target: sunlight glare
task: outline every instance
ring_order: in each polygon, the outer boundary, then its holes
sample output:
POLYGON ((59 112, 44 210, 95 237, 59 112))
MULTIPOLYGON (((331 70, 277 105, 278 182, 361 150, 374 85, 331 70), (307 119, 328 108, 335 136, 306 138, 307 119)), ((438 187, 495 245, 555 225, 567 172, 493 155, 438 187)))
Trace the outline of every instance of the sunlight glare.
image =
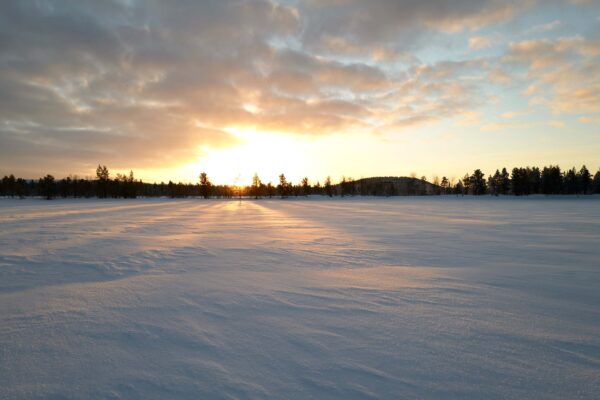
POLYGON ((273 132, 266 133, 257 131, 253 128, 243 127, 230 127, 223 130, 236 136, 242 142, 238 146, 222 149, 215 149, 207 148, 197 167, 198 171, 206 171, 215 184, 236 182, 241 185, 250 185, 253 176, 256 172, 264 183, 272 182, 276 186, 279 174, 284 173, 288 176, 301 176, 306 162, 309 158, 307 154, 307 144, 290 135, 273 132), (282 166, 286 166, 286 171, 280 170, 282 166))

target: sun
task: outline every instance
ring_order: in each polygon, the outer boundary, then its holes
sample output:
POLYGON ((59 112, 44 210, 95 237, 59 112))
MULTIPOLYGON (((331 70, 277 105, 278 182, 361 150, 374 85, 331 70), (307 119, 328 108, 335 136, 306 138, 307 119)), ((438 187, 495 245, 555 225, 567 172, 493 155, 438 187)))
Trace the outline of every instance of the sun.
POLYGON ((252 181, 252 177, 256 173, 264 183, 270 182, 276 184, 279 175, 283 173, 287 176, 295 178, 307 173, 308 150, 305 141, 297 138, 293 135, 277 132, 263 132, 251 127, 229 127, 224 130, 236 137, 240 143, 232 147, 220 149, 205 148, 201 159, 197 164, 198 171, 206 171, 214 183, 221 184, 249 185, 252 181))

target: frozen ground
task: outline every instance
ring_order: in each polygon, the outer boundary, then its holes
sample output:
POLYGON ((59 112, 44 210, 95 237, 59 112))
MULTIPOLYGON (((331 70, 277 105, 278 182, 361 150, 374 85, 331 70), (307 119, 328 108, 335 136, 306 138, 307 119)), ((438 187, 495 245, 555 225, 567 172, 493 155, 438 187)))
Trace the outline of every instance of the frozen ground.
POLYGON ((600 392, 600 198, 523 199, 457 198, 453 197, 279 201, 134 200, 130 201, 0 200, 0 399, 265 399, 470 399, 597 399, 600 392))

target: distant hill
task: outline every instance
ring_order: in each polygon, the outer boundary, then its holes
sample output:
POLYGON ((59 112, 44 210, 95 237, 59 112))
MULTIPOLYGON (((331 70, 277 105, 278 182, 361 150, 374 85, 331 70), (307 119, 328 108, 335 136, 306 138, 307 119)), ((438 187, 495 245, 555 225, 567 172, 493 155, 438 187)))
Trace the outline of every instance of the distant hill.
POLYGON ((373 177, 369 178, 364 178, 352 181, 343 182, 333 186, 339 195, 363 195, 388 196, 427 195, 439 194, 441 189, 440 187, 429 182, 417 178, 407 177, 373 177))

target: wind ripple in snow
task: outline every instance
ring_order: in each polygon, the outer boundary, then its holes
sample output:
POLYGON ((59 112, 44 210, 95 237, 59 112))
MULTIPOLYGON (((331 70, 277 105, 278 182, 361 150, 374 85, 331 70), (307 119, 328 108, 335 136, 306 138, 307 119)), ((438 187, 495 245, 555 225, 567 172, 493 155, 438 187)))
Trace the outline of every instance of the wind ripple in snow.
POLYGON ((440 399, 484 398, 489 399, 594 399, 600 391, 600 268, 600 201, 593 199, 394 198, 329 200, 269 201, 138 200, 134 201, 0 201, 0 388, 0 398, 209 399, 317 398, 324 399, 407 398, 440 399))

